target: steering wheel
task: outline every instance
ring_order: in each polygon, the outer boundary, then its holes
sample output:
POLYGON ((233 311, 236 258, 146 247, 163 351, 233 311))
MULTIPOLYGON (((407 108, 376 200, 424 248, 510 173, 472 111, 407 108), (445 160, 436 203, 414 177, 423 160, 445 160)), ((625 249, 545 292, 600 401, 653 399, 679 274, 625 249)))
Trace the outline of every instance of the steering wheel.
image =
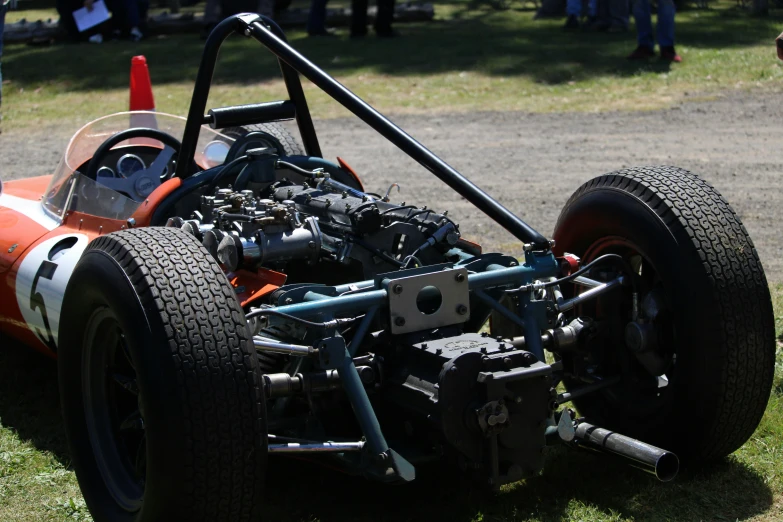
POLYGON ((181 142, 169 134, 157 129, 140 127, 125 130, 113 135, 100 145, 91 159, 85 175, 92 180, 98 181, 97 173, 105 157, 114 146, 128 139, 143 137, 150 138, 163 143, 164 147, 151 164, 145 169, 139 171, 128 177, 101 177, 99 183, 113 190, 127 194, 137 201, 143 200, 164 181, 172 177, 174 173, 173 168, 166 172, 166 168, 174 154, 178 154, 181 149, 181 142))

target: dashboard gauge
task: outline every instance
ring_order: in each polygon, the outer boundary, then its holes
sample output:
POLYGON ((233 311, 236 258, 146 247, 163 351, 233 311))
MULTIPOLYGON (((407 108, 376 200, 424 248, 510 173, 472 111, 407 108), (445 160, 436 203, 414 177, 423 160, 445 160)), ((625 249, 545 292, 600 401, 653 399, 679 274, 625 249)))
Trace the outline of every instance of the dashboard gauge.
POLYGON ((99 178, 103 177, 112 178, 118 177, 117 176, 114 171, 114 170, 109 167, 103 166, 97 171, 97 177, 99 178))
POLYGON ((121 177, 129 177, 142 170, 146 169, 146 166, 142 159, 136 155, 132 154, 124 154, 117 162, 117 170, 121 177))

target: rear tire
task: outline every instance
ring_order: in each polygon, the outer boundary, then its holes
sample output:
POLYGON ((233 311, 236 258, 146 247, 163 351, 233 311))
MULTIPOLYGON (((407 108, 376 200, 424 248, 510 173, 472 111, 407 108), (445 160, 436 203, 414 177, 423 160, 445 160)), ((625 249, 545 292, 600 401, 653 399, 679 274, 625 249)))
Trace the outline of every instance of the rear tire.
POLYGON ((148 521, 169 520, 226 521, 258 520, 267 454, 266 417, 258 363, 242 309, 228 280, 212 257, 192 236, 175 228, 140 228, 109 234, 91 242, 74 270, 64 297, 62 328, 58 365, 63 417, 77 479, 95 521, 148 521))
MULTIPOLYGON (((305 155, 304 149, 293 135, 281 123, 265 123, 261 124, 246 125, 239 127, 232 127, 221 130, 221 133, 236 140, 249 134, 255 133, 254 139, 249 143, 243 146, 242 153, 249 148, 260 147, 271 147, 275 148, 279 156, 290 156, 305 155)), ((240 151, 237 149, 231 151, 228 156, 229 160, 241 155, 240 151)))
MULTIPOLYGON (((677 452, 691 461, 721 458, 739 448, 755 431, 765 410, 773 381, 775 350, 773 314, 769 290, 759 257, 745 228, 724 198, 710 185, 688 171, 673 167, 645 167, 628 169, 594 178, 576 191, 563 208, 554 232, 558 253, 571 252, 588 261, 606 253, 618 253, 629 260, 639 258, 639 271, 651 281, 647 286, 660 288, 661 302, 666 308, 666 341, 659 341, 660 357, 672 357, 667 373, 668 385, 643 392, 633 384, 643 368, 625 345, 622 333, 591 346, 588 359, 623 375, 623 382, 614 389, 585 396, 575 403, 581 414, 603 426, 677 452)), ((600 298, 593 311, 607 315, 609 309, 630 313, 630 290, 619 307, 608 298, 600 298)), ((622 328, 630 318, 615 315, 616 323, 622 328)))

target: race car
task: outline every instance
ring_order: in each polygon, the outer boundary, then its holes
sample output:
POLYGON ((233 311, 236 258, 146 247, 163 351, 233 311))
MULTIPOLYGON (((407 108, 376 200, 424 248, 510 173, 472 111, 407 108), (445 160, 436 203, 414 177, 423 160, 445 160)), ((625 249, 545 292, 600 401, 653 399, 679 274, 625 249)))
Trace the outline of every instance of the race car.
POLYGON ((631 168, 597 177, 581 186, 564 206, 551 239, 539 233, 292 48, 275 22, 251 13, 226 18, 207 39, 187 119, 155 112, 123 112, 89 123, 74 135, 53 175, 4 183, 0 198, 0 329, 57 359, 62 410, 73 466, 87 505, 96 521, 258 521, 264 512, 262 495, 269 454, 294 455, 388 483, 413 482, 419 463, 441 459, 483 487, 494 489, 539 473, 548 446, 560 444, 618 455, 665 481, 675 478, 682 458, 691 465, 722 458, 740 447, 757 428, 771 391, 775 353, 772 305, 760 259, 741 221, 718 191, 693 173, 672 166, 631 168), (518 254, 488 253, 462 236, 460 223, 430 207, 392 202, 393 184, 385 194, 370 193, 348 163, 323 159, 300 81, 303 75, 503 227, 525 246, 518 254), (205 110, 217 54, 223 40, 234 32, 257 40, 277 56, 290 99, 205 110), (301 143, 277 122, 296 120, 301 143))

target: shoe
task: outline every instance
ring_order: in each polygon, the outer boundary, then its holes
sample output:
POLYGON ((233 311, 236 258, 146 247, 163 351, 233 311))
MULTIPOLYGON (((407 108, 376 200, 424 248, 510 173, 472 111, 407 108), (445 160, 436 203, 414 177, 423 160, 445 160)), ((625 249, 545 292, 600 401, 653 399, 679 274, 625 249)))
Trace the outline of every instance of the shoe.
POLYGON ((589 17, 585 24, 582 25, 582 29, 592 32, 604 32, 608 30, 610 26, 609 23, 596 17, 589 17))
POLYGON ((98 44, 103 43, 103 38, 102 34, 98 33, 89 37, 88 40, 91 44, 92 43, 98 44))
POLYGON ((609 25, 609 27, 605 30, 609 33, 620 33, 627 32, 629 28, 625 25, 621 23, 613 23, 609 25))
POLYGON ((643 45, 639 45, 630 55, 628 55, 627 59, 632 60, 646 60, 655 57, 655 53, 653 49, 649 47, 643 45))
POLYGON ((569 15, 563 28, 565 31, 577 30, 580 28, 580 23, 578 17, 574 15, 569 15))
POLYGON ((682 62, 682 57, 677 54, 673 46, 668 46, 664 47, 661 47, 660 51, 661 59, 662 60, 678 63, 682 62))
POLYGON ((140 41, 143 37, 143 33, 140 31, 138 27, 132 27, 129 33, 130 39, 131 41, 136 42, 140 41))
POLYGON ((336 37, 337 35, 334 29, 330 28, 324 28, 324 29, 317 31, 312 32, 308 31, 308 36, 313 37, 323 37, 321 36, 330 37, 336 37))
POLYGON ((377 37, 382 38, 396 38, 401 36, 399 32, 393 29, 388 29, 380 30, 376 29, 375 32, 377 37))

